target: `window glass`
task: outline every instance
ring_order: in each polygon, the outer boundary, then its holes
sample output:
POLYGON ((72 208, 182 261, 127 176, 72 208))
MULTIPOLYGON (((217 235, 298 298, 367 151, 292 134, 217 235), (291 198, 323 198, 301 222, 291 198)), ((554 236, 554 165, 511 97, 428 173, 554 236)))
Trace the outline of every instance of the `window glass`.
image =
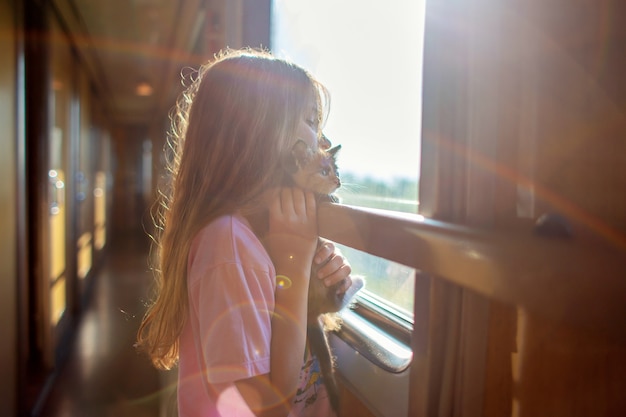
MULTIPOLYGON (((333 143, 343 145, 338 157, 338 163, 342 186, 337 193, 343 204, 354 205, 417 213, 421 116, 421 70, 424 2, 412 0, 396 0, 389 2, 354 0, 273 0, 271 48, 275 54, 290 59, 308 69, 329 89, 331 96, 331 111, 323 131, 333 143)), ((341 247, 356 273, 365 276, 367 283, 366 288, 378 300, 382 300, 409 312, 413 310, 413 270, 409 268, 347 248, 341 247)))

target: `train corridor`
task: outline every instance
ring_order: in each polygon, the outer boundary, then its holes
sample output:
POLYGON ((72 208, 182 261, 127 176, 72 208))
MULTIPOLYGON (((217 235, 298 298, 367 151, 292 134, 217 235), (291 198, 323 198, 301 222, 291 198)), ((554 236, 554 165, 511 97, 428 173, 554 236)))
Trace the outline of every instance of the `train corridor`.
POLYGON ((159 372, 152 367, 147 358, 136 351, 133 346, 136 332, 144 310, 144 302, 149 291, 151 276, 148 265, 149 243, 147 236, 134 235, 118 238, 110 245, 110 253, 94 278, 93 287, 88 297, 84 312, 79 322, 69 355, 52 386, 45 402, 37 415, 43 417, 102 417, 106 416, 127 417, 150 417, 159 415, 160 394, 159 372))

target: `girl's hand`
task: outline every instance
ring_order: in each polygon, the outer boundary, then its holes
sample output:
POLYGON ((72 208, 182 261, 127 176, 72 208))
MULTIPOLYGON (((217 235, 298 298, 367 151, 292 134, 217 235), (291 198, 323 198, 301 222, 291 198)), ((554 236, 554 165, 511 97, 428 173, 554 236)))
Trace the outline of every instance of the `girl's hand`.
POLYGON ((293 273, 305 273, 308 277, 317 242, 317 222, 316 203, 313 193, 296 188, 281 188, 271 203, 269 211, 269 228, 266 241, 266 247, 278 274, 284 274, 289 276, 293 273))
POLYGON ((351 267, 349 263, 339 250, 332 242, 320 238, 320 244, 314 258, 315 264, 319 266, 316 279, 322 279, 326 287, 330 287, 338 283, 337 294, 343 294, 351 287, 352 281, 350 277, 351 271, 351 267))

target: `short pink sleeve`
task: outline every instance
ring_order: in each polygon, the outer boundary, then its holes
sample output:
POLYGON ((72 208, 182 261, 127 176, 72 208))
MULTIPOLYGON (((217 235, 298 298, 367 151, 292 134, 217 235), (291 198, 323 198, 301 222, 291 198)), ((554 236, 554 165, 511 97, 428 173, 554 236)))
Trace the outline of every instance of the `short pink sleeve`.
POLYGON ((246 268, 240 264, 229 263, 210 269, 190 290, 197 310, 199 342, 207 372, 207 381, 214 384, 234 381, 253 376, 268 373, 270 369, 271 315, 274 307, 273 294, 273 281, 267 272, 246 268))
POLYGON ((236 216, 227 216, 216 220, 198 234, 191 248, 188 269, 188 289, 190 304, 190 317, 198 358, 206 371, 206 380, 212 384, 224 383, 268 373, 270 369, 271 316, 274 309, 275 271, 269 256, 244 219, 236 216))

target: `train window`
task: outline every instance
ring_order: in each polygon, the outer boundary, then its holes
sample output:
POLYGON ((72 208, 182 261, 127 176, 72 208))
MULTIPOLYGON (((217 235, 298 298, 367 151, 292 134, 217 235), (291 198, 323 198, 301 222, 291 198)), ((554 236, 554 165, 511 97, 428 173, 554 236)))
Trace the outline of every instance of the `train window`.
MULTIPOLYGON (((274 0, 272 19, 272 49, 276 54, 290 59, 308 69, 330 89, 332 111, 323 130, 333 143, 343 145, 337 160, 343 185, 337 193, 344 204, 416 213, 418 206, 418 191, 421 113, 421 73, 424 1, 402 0, 392 3, 352 0, 334 1, 274 0)), ((391 315, 412 318, 414 274, 412 269, 341 246, 356 273, 367 277, 367 289, 361 301, 381 307, 391 315)))

